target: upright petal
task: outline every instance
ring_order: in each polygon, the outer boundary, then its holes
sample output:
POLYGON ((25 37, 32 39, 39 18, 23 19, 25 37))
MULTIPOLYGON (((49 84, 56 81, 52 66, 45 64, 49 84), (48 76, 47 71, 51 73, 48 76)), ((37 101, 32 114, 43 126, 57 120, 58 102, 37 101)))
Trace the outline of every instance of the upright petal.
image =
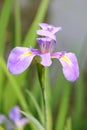
POLYGON ((52 48, 52 45, 55 45, 56 43, 52 42, 52 40, 50 38, 37 38, 37 40, 40 46, 40 48, 42 53, 48 53, 48 52, 51 52, 53 48, 52 48), (53 43, 53 44, 52 44, 53 43))
POLYGON ((60 53, 56 53, 51 57, 56 58, 58 58, 61 63, 63 68, 63 72, 66 79, 72 82, 74 82, 79 76, 79 69, 77 59, 75 55, 76 54, 71 53, 59 52, 60 53))
POLYGON ((13 74, 19 74, 26 70, 28 68, 32 61, 35 55, 36 54, 33 54, 31 50, 29 49, 31 48, 21 47, 17 47, 13 49, 10 54, 8 58, 7 64, 8 68, 9 71, 13 74))
POLYGON ((52 39, 56 41, 56 39, 55 35, 50 32, 47 30, 37 30, 37 34, 41 36, 44 36, 52 39))
POLYGON ((50 66, 52 63, 50 53, 43 53, 45 54, 41 54, 40 56, 42 60, 41 59, 41 64, 44 66, 50 66))
POLYGON ((56 32, 61 30, 61 27, 56 27, 50 24, 44 23, 40 23, 39 26, 44 30, 46 30, 52 33, 53 34, 57 33, 56 32))

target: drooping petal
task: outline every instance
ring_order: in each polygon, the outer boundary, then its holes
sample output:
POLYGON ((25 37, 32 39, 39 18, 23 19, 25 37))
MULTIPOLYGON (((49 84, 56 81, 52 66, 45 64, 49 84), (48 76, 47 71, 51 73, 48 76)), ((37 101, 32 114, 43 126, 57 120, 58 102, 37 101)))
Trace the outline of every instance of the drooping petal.
POLYGON ((56 39, 55 35, 50 32, 46 30, 37 30, 37 34, 41 36, 45 36, 52 39, 56 41, 56 39))
POLYGON ((72 82, 76 80, 79 76, 79 69, 77 59, 75 55, 76 54, 71 53, 67 53, 59 59, 63 67, 63 72, 67 80, 72 81, 72 82))
POLYGON ((13 74, 19 74, 26 70, 28 68, 32 61, 35 55, 36 54, 33 54, 31 50, 29 49, 31 48, 21 47, 17 47, 13 49, 10 54, 8 58, 7 67, 8 65, 8 70, 13 74))
POLYGON ((50 24, 44 23, 40 23, 39 26, 44 30, 46 30, 52 33, 53 34, 57 33, 56 32, 61 30, 61 27, 56 27, 50 24))
POLYGON ((45 54, 41 54, 40 56, 42 60, 41 59, 41 64, 44 66, 50 66, 52 63, 50 53, 43 53, 45 54))
POLYGON ((75 55, 76 54, 70 53, 65 53, 64 55, 64 52, 58 52, 60 53, 56 53, 54 57, 53 55, 53 58, 58 58, 61 63, 63 68, 63 72, 66 79, 72 82, 74 82, 79 76, 79 69, 77 59, 75 55))

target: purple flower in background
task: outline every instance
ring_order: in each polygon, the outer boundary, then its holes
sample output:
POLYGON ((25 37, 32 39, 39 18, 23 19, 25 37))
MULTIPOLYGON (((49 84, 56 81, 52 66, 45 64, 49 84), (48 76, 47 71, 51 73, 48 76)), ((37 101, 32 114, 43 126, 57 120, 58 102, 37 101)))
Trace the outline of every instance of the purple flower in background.
POLYGON ((24 127, 23 126, 29 122, 27 118, 22 118, 20 111, 20 108, 17 106, 13 107, 10 111, 9 116, 10 118, 14 123, 20 130, 24 127))
POLYGON ((39 30, 37 30, 37 34, 41 36, 42 37, 38 38, 37 39, 38 44, 39 42, 40 50, 38 49, 23 47, 17 47, 12 50, 8 58, 8 64, 7 62, 8 68, 8 70, 13 74, 19 74, 26 70, 30 65, 34 57, 38 55, 41 59, 40 63, 44 66, 47 67, 45 66, 50 66, 52 64, 52 60, 53 58, 57 58, 60 62, 62 66, 63 70, 63 73, 66 79, 72 82, 76 80, 79 76, 79 69, 77 59, 75 55, 76 54, 70 53, 72 52, 66 53, 65 51, 59 52, 54 52, 55 46, 56 48, 56 43, 57 43, 55 34, 56 32, 61 30, 61 27, 55 27, 55 26, 44 23, 40 23, 39 26, 42 28, 39 30))
POLYGON ((9 119, 4 115, 3 114, 0 114, 0 124, 5 124, 6 127, 6 130, 14 130, 14 123, 18 129, 22 130, 25 124, 26 125, 29 122, 27 118, 22 118, 21 113, 20 113, 20 108, 17 106, 14 107, 10 110, 10 112, 9 112, 9 119), (9 119, 10 119, 10 120, 9 119), (13 123, 12 123, 13 122, 13 123))

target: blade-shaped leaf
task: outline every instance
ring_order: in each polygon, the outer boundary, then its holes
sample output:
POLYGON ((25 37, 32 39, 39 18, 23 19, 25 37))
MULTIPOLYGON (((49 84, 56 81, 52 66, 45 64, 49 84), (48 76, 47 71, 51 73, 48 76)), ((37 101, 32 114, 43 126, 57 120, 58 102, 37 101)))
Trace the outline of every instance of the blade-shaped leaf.
POLYGON ((24 115, 36 125, 39 129, 40 130, 45 130, 38 120, 33 116, 28 113, 26 113, 22 111, 20 112, 24 115))

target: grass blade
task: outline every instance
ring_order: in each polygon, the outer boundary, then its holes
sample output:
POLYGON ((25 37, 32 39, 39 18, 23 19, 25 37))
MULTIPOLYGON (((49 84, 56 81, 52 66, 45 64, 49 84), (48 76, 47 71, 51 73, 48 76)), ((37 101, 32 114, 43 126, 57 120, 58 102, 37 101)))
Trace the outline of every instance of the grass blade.
POLYGON ((36 39, 36 35, 37 37, 36 31, 38 28, 38 23, 39 23, 43 21, 46 13, 49 2, 49 0, 42 0, 39 7, 35 18, 33 24, 32 22, 31 28, 30 28, 24 41, 24 46, 29 46, 29 44, 30 42, 33 48, 35 45, 36 39))
POLYGON ((21 22, 20 9, 20 1, 19 0, 15 0, 15 46, 21 45, 21 30, 22 26, 21 28, 21 22))
POLYGON ((12 88, 13 88, 14 92, 18 98, 19 101, 24 110, 27 111, 28 109, 28 107, 24 98, 24 96, 23 96, 18 84, 14 78, 14 76, 13 76, 8 72, 7 67, 3 59, 3 58, 0 57, 1 64, 0 65, 3 70, 8 78, 8 79, 10 83, 12 88))
POLYGON ((40 130, 45 130, 41 124, 40 124, 38 120, 31 115, 26 113, 22 111, 20 112, 24 115, 36 125, 39 129, 40 130))
POLYGON ((5 43, 4 45, 5 39, 5 35, 8 24, 11 12, 12 0, 5 0, 1 14, 0 19, 0 49, 1 47, 0 52, 1 56, 3 54, 5 43))
POLYGON ((76 84, 77 85, 76 88, 76 94, 75 107, 73 111, 74 112, 73 115, 73 129, 75 130, 79 130, 80 128, 81 123, 80 123, 82 119, 83 115, 82 115, 84 107, 84 86, 83 88, 84 85, 83 80, 83 76, 84 75, 80 74, 80 78, 78 80, 76 84))
MULTIPOLYGON (((4 44, 5 40, 5 35, 9 20, 11 11, 12 0, 5 0, 1 13, 0 18, 0 55, 3 55, 5 43, 4 44)), ((1 105, 2 100, 3 86, 4 75, 2 70, 0 70, 0 109, 1 111, 2 103, 1 105)))
POLYGON ((54 130, 63 130, 66 116, 68 107, 69 100, 70 90, 71 90, 70 83, 68 82, 65 84, 66 86, 62 99, 59 112, 57 119, 56 125, 56 129, 54 130))
POLYGON ((71 119, 70 116, 67 120, 66 125, 66 130, 72 130, 71 121, 71 119))
POLYGON ((37 102, 33 95, 30 91, 27 91, 28 94, 30 98, 33 102, 34 103, 34 107, 35 107, 37 111, 39 116, 42 123, 43 125, 44 120, 41 110, 38 104, 37 103, 37 102))

